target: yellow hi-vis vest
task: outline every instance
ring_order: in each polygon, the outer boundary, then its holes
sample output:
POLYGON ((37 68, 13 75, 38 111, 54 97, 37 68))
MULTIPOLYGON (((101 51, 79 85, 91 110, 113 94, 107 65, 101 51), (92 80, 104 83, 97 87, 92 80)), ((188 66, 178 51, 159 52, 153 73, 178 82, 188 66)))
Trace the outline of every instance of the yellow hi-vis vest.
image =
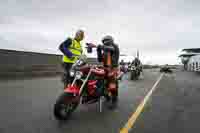
POLYGON ((68 47, 69 51, 71 51, 75 58, 71 59, 64 55, 63 56, 63 62, 68 63, 75 63, 80 55, 82 54, 82 48, 80 42, 78 42, 74 39, 72 39, 72 44, 68 47))

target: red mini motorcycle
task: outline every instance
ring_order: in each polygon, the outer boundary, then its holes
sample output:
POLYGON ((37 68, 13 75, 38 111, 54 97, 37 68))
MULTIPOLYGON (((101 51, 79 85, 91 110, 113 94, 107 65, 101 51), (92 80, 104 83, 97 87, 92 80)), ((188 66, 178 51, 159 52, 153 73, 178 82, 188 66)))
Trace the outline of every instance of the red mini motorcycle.
POLYGON ((103 98, 111 107, 115 107, 118 97, 118 86, 117 82, 118 70, 110 71, 109 68, 106 68, 100 65, 90 65, 86 63, 86 59, 82 55, 72 67, 70 74, 74 79, 72 83, 67 86, 64 90, 64 91, 58 98, 54 106, 54 115, 57 120, 67 120, 72 113, 78 106, 80 104, 90 104, 98 102, 99 104, 99 109, 101 113, 102 111, 103 98), (108 80, 104 79, 109 79, 109 82, 108 80))

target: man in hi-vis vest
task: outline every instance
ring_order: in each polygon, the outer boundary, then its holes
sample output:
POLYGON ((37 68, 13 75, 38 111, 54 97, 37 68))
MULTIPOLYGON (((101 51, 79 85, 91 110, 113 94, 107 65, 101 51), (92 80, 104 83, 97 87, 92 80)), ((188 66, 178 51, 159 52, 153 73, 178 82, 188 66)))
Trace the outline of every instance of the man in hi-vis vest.
POLYGON ((71 82, 70 75, 70 70, 72 66, 77 60, 78 58, 82 53, 83 52, 82 47, 80 42, 84 39, 84 31, 82 30, 78 30, 76 33, 74 38, 70 38, 70 37, 66 39, 63 43, 60 44, 59 48, 62 53, 63 53, 63 57, 62 61, 63 63, 63 67, 65 71, 63 77, 64 86, 65 86, 69 83, 71 82))

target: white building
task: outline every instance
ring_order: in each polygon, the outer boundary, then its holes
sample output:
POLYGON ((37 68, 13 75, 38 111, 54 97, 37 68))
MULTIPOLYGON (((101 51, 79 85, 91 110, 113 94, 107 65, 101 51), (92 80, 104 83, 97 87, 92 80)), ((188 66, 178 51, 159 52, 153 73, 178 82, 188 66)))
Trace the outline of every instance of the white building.
POLYGON ((200 73, 200 55, 194 55, 196 56, 192 56, 189 60, 187 64, 188 66, 188 70, 191 71, 199 71, 200 73))
POLYGON ((181 51, 185 53, 183 53, 178 57, 181 57, 182 62, 184 65, 185 70, 191 71, 200 72, 200 48, 193 48, 189 49, 184 49, 181 51))

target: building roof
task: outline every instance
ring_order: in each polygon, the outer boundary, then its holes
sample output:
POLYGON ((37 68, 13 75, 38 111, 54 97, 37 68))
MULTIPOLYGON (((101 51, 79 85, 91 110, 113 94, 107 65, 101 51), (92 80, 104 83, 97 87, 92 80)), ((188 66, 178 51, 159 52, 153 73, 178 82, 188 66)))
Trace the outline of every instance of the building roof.
POLYGON ((200 48, 189 48, 181 50, 184 51, 189 52, 200 53, 200 48))
POLYGON ((185 54, 180 54, 179 57, 189 57, 197 55, 200 55, 200 53, 183 53, 185 54))

